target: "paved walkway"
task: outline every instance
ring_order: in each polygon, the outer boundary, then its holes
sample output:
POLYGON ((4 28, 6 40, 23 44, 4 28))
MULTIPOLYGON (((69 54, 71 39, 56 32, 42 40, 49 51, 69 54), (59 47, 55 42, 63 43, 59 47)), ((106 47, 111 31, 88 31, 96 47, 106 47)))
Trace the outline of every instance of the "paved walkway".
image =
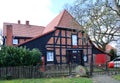
POLYGON ((92 77, 93 81, 93 83, 120 83, 120 81, 116 80, 111 77, 107 75, 97 75, 99 76, 94 76, 92 77))

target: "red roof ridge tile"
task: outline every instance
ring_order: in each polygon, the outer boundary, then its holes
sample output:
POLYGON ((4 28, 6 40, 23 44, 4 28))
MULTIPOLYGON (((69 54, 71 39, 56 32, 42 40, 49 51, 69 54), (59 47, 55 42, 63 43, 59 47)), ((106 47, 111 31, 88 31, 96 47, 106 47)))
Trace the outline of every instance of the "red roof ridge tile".
POLYGON ((59 22, 60 24, 61 19, 62 21, 63 16, 65 13, 69 14, 69 16, 73 19, 81 26, 75 19, 68 11, 64 9, 63 12, 63 14, 59 22))
POLYGON ((57 25, 59 25, 62 19, 63 19, 63 15, 66 14, 64 13, 68 11, 64 10, 63 11, 61 17, 57 25))
POLYGON ((77 22, 79 21, 75 21, 77 20, 66 10, 63 10, 62 15, 59 21, 57 26, 71 28, 72 30, 72 28, 80 30, 78 29, 82 29, 82 26, 77 22))

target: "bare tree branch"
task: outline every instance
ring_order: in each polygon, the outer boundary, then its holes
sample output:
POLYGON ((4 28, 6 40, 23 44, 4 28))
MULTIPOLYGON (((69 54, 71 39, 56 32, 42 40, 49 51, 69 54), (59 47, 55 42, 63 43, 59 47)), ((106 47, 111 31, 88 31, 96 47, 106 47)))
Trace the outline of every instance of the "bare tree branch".
MULTIPOLYGON (((112 1, 111 3, 110 0, 92 0, 94 2, 91 2, 91 0, 85 0, 86 1, 82 0, 83 1, 79 0, 75 0, 77 1, 72 5, 68 11, 70 11, 74 16, 79 23, 83 26, 84 26, 86 31, 84 32, 88 32, 88 34, 94 43, 95 45, 104 50, 106 45, 111 42, 114 37, 116 34, 118 30, 117 26, 118 28, 120 25, 120 10, 119 12, 120 5, 116 4, 114 4, 118 7, 117 8, 116 10, 115 8, 111 6, 111 4, 114 5, 112 1)), ((116 0, 115 0, 116 2, 118 1, 116 0)))

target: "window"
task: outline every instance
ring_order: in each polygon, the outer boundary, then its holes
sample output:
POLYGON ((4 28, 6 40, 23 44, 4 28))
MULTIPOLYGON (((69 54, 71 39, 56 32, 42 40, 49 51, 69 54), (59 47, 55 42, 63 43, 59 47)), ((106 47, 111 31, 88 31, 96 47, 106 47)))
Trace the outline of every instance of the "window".
POLYGON ((13 44, 18 44, 18 39, 13 39, 13 44))
POLYGON ((72 35, 72 45, 77 45, 77 35, 72 35))
POLYGON ((87 62, 88 60, 87 54, 86 56, 85 54, 83 58, 84 62, 87 62))
POLYGON ((74 53, 77 53, 77 51, 75 50, 71 51, 74 53))
POLYGON ((50 51, 48 52, 47 53, 47 61, 54 61, 54 52, 50 51))

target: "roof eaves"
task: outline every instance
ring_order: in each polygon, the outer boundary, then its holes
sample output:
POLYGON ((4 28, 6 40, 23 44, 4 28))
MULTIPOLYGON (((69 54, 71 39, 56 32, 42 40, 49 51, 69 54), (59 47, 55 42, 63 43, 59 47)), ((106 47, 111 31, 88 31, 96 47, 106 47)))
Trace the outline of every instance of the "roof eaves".
POLYGON ((20 46, 29 42, 34 40, 38 38, 46 35, 56 30, 52 30, 48 32, 38 36, 31 39, 20 44, 19 44, 15 46, 20 46))
POLYGON ((107 53, 99 48, 98 48, 93 44, 92 40, 88 37, 89 41, 94 47, 95 48, 104 53, 110 56, 112 56, 108 53, 107 53))

